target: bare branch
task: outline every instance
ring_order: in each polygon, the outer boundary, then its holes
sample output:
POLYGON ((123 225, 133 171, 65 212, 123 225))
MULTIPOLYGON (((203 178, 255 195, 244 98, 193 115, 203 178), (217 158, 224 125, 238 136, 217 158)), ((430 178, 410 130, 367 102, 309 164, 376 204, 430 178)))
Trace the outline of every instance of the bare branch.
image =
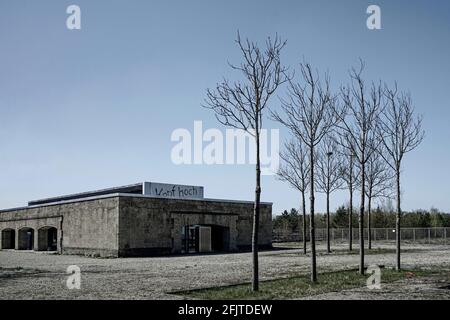
POLYGON ((309 184, 309 165, 307 161, 307 153, 303 145, 300 141, 291 140, 291 141, 284 143, 284 150, 280 153, 280 157, 282 161, 279 168, 278 174, 278 178, 282 181, 286 181, 294 188, 301 192, 305 192, 309 184))
POLYGON ((282 49, 286 46, 286 41, 283 41, 276 35, 273 41, 270 37, 266 40, 265 48, 261 49, 255 42, 251 42, 247 39, 243 40, 238 32, 236 43, 242 53, 243 61, 240 65, 228 64, 232 69, 238 71, 242 74, 243 78, 242 82, 237 81, 232 83, 225 79, 220 83, 217 84, 215 89, 208 89, 203 107, 213 110, 216 118, 223 125, 241 129, 246 131, 253 135, 258 134, 262 126, 263 118, 263 111, 266 107, 271 97, 275 92, 278 87, 289 80, 288 68, 282 66, 280 57, 282 49))
POLYGON ((338 147, 334 139, 332 139, 329 137, 325 137, 317 153, 317 165, 318 169, 317 176, 317 181, 318 187, 320 192, 327 194, 329 194, 341 188, 344 183, 341 167, 342 165, 342 157, 338 150, 338 147))

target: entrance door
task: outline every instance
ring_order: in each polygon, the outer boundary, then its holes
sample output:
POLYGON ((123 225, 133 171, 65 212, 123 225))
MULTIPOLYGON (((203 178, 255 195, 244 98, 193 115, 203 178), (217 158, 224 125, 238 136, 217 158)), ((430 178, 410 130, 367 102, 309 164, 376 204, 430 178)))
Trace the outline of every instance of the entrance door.
POLYGON ((211 237, 212 231, 210 226, 193 225, 195 226, 185 226, 183 229, 183 253, 193 253, 212 252, 212 244, 211 237))
POLYGON ((211 227, 200 226, 198 227, 199 233, 198 231, 199 236, 198 238, 199 246, 199 250, 198 250, 200 253, 205 252, 210 252, 212 251, 211 240, 211 227))

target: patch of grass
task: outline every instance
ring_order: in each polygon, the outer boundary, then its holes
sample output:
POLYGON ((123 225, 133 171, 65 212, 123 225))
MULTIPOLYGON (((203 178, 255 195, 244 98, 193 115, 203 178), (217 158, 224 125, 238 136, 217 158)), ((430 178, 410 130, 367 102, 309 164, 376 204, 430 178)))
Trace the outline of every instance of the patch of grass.
MULTIPOLYGON (((345 270, 343 271, 322 273, 318 275, 318 281, 314 284, 310 282, 309 275, 301 275, 288 278, 265 281, 260 282, 260 291, 254 293, 251 289, 251 284, 246 283, 232 286, 218 287, 180 292, 175 293, 191 298, 203 299, 207 300, 248 299, 276 300, 281 299, 294 299, 331 292, 338 292, 347 289, 362 287, 366 285, 368 275, 360 275, 357 270, 345 270)), ((435 273, 435 271, 429 270, 406 270, 398 271, 391 269, 382 269, 381 282, 388 283, 412 277, 420 277, 430 275, 435 273)))
POLYGON ((39 274, 46 272, 38 269, 29 268, 15 267, 8 268, 0 267, 0 279, 14 278, 32 276, 38 274, 39 274))

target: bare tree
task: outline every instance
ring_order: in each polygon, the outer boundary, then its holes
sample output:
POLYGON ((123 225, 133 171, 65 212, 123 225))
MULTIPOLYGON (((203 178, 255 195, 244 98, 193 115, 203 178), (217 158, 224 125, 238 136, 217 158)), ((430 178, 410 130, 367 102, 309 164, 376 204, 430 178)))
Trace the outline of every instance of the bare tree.
POLYGON ((384 160, 379 155, 383 153, 381 149, 379 152, 373 154, 368 160, 366 166, 366 186, 365 190, 367 199, 368 200, 367 207, 367 211, 368 242, 368 250, 372 249, 371 219, 372 203, 374 199, 382 197, 390 197, 390 193, 392 189, 392 172, 384 160))
POLYGON ((352 151, 351 144, 350 146, 351 140, 346 132, 341 130, 334 137, 338 144, 345 147, 338 148, 340 153, 342 161, 341 164, 341 176, 349 192, 348 220, 349 246, 349 251, 353 251, 353 195, 358 186, 357 182, 357 178, 359 173, 355 164, 355 156, 352 151))
POLYGON ((379 136, 386 151, 380 154, 389 166, 393 169, 395 174, 397 204, 396 211, 396 269, 401 270, 401 249, 400 245, 401 239, 401 219, 402 215, 401 206, 401 185, 400 181, 401 175, 402 161, 405 155, 416 148, 423 141, 424 135, 422 128, 422 116, 415 117, 411 96, 408 94, 398 92, 396 83, 392 90, 386 86, 385 95, 387 102, 385 111, 379 126, 379 136))
POLYGON ((361 196, 358 220, 359 228, 359 236, 360 258, 359 272, 363 275, 365 271, 364 258, 364 227, 366 172, 365 167, 368 160, 376 150, 378 143, 376 135, 376 127, 379 115, 382 109, 381 103, 382 95, 381 85, 371 84, 369 91, 362 77, 362 73, 364 69, 364 64, 361 60, 359 69, 352 68, 350 72, 351 84, 347 87, 341 87, 341 95, 343 103, 341 108, 336 108, 336 114, 340 116, 340 128, 345 132, 346 136, 349 140, 350 144, 342 144, 342 147, 348 148, 349 153, 354 155, 360 167, 360 180, 361 196), (341 115, 346 113, 346 117, 341 115))
POLYGON ((302 141, 298 140, 292 140, 284 144, 284 149, 280 154, 281 162, 278 172, 278 176, 280 180, 288 182, 292 187, 300 191, 301 195, 302 220, 303 238, 303 251, 305 255, 307 251, 306 240, 307 232, 305 195, 309 184, 309 166, 307 160, 307 153, 302 141))
POLYGON ((256 148, 256 181, 252 237, 253 268, 252 287, 253 291, 259 291, 258 241, 260 208, 261 182, 260 153, 260 136, 263 120, 263 113, 268 104, 270 98, 281 84, 288 81, 287 69, 281 65, 280 54, 286 43, 277 36, 273 40, 269 37, 266 41, 264 49, 260 49, 257 43, 246 40, 242 40, 238 31, 236 42, 243 56, 243 62, 239 65, 229 65, 232 69, 240 72, 243 76, 243 80, 230 83, 227 79, 217 84, 214 90, 208 89, 204 107, 214 110, 216 119, 223 125, 245 130, 255 138, 256 148))
POLYGON ((317 184, 320 191, 326 194, 326 209, 327 249, 327 253, 331 253, 330 234, 330 194, 335 191, 341 188, 343 184, 341 166, 342 160, 338 151, 337 145, 335 141, 329 137, 325 137, 322 142, 319 149, 317 159, 318 175, 317 184))
POLYGON ((332 105, 335 101, 330 89, 328 75, 322 81, 317 73, 313 71, 309 63, 300 63, 301 78, 305 84, 295 83, 291 80, 289 81, 288 94, 287 99, 281 99, 281 107, 283 114, 282 116, 277 112, 272 112, 273 119, 279 122, 289 129, 292 134, 303 142, 308 150, 309 161, 310 215, 310 231, 311 253, 311 281, 316 283, 317 279, 314 214, 315 210, 315 174, 314 169, 316 164, 315 153, 316 146, 322 141, 323 137, 329 133, 335 125, 337 119, 332 111, 332 105))

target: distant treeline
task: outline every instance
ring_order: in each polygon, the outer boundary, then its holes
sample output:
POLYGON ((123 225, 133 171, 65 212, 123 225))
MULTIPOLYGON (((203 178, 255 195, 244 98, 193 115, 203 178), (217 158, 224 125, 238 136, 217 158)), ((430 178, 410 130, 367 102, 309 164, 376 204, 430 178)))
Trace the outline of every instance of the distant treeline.
MULTIPOLYGON (((410 212, 404 212, 402 218, 402 227, 408 228, 409 227, 423 228, 434 227, 450 227, 450 214, 441 212, 434 207, 429 210, 423 210, 421 209, 410 212)), ((273 227, 274 231, 295 232, 301 232, 302 224, 302 215, 298 210, 293 208, 289 211, 286 210, 279 215, 273 218, 273 227)), ((387 211, 380 207, 378 207, 371 213, 372 228, 395 228, 395 213, 387 211)), ((335 213, 331 213, 330 218, 332 228, 348 228, 348 210, 344 205, 337 209, 335 213)), ((319 213, 315 218, 315 224, 316 228, 326 228, 325 215, 319 213)), ((353 220, 353 226, 358 227, 358 219, 356 211, 354 209, 353 220)), ((307 214, 307 224, 309 227, 309 217, 307 214)), ((367 227, 367 214, 365 220, 365 227, 367 227)))

